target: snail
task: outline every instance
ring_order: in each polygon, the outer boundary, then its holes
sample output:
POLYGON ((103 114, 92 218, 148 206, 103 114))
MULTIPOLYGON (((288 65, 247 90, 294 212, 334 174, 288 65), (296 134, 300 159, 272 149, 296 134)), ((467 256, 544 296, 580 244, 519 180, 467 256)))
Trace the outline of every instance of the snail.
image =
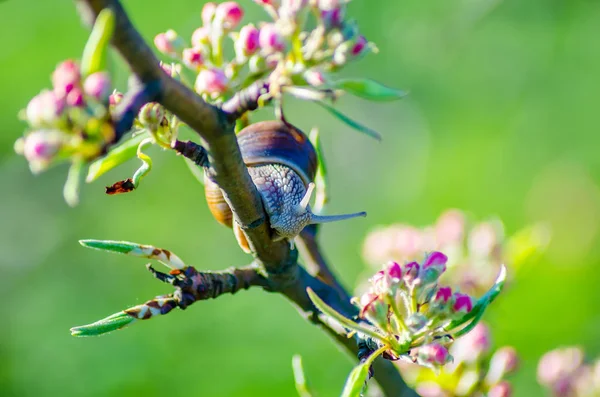
MULTIPOLYGON (((324 223, 366 216, 366 212, 328 216, 312 214, 309 203, 315 187, 314 180, 317 170, 318 163, 316 151, 306 135, 301 131, 288 123, 281 121, 265 121, 250 125, 238 133, 238 140, 243 160, 247 167, 249 173, 261 196, 265 210, 269 219, 270 226, 274 231, 273 241, 288 239, 293 247, 293 240, 307 225, 324 223)), ((246 252, 250 252, 247 240, 239 226, 233 222, 232 212, 217 184, 205 176, 205 195, 210 210, 215 219, 220 223, 233 228, 240 247, 246 252)))

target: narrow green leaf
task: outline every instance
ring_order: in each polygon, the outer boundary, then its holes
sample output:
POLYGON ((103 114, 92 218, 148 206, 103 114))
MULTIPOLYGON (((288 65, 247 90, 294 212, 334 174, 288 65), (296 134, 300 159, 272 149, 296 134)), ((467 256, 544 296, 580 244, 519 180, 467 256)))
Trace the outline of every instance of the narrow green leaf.
POLYGON ((292 366, 296 388, 297 391, 300 397, 312 397, 312 394, 309 389, 305 375, 302 363, 302 359, 300 355, 294 355, 292 359, 292 366))
POLYGON ((176 255, 168 250, 159 248, 149 245, 145 245, 124 241, 99 240, 88 239, 84 240, 80 240, 79 243, 84 247, 88 248, 140 257, 157 260, 172 269, 182 269, 186 267, 183 261, 176 255))
POLYGON ((378 132, 355 121, 351 119, 336 109, 332 106, 322 101, 315 101, 323 107, 329 112, 343 122, 349 126, 361 132, 378 140, 381 140, 381 136, 378 132))
POLYGON ((342 392, 341 397, 355 397, 360 396, 366 384, 369 372, 370 362, 365 362, 353 368, 346 381, 344 388, 342 392))
POLYGON ((82 337, 87 336, 96 336, 117 330, 129 325, 137 320, 123 311, 121 311, 99 321, 87 325, 74 327, 70 329, 72 336, 82 337))
POLYGON ((391 101, 398 100, 408 95, 408 93, 404 91, 386 86, 376 81, 368 79, 343 79, 331 83, 334 88, 340 89, 367 100, 376 101, 391 101))
POLYGON ((93 181, 112 169, 122 164, 136 156, 137 148, 142 141, 148 136, 147 133, 142 133, 130 139, 129 139, 113 149, 105 156, 95 161, 90 165, 86 179, 88 183, 93 181))
POLYGON ((63 191, 63 196, 66 202, 69 206, 74 207, 79 204, 79 193, 83 171, 84 165, 83 161, 75 160, 71 165, 69 169, 67 179, 64 186, 63 191))
POLYGON ((106 8, 99 13, 91 32, 83 52, 81 66, 82 75, 86 76, 106 69, 106 62, 108 45, 113 34, 115 26, 115 16, 112 10, 106 8))
POLYGON ((307 293, 309 297, 313 303, 320 311, 336 320, 345 327, 351 330, 356 331, 380 341, 386 343, 385 338, 381 335, 372 330, 349 319, 345 317, 332 308, 328 305, 309 287, 307 289, 307 293))
POLYGON ((506 280, 506 268, 503 264, 494 284, 477 302, 469 313, 467 313, 462 317, 452 321, 444 328, 450 332, 455 329, 464 325, 469 321, 474 320, 466 327, 467 331, 463 332, 464 329, 459 330, 456 334, 456 336, 463 335, 472 329, 477 323, 480 320, 488 305, 494 301, 503 288, 506 280))

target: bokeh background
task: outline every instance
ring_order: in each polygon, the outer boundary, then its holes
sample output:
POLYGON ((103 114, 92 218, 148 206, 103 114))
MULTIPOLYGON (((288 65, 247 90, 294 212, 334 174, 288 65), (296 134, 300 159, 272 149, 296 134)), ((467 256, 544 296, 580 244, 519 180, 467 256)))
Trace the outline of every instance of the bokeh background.
MULTIPOLYGON (((522 369, 514 378, 517 396, 543 395, 534 377, 537 361, 543 352, 559 345, 580 344, 593 356, 600 352, 599 223, 600 217, 600 110, 597 103, 600 90, 600 3, 592 0, 393 0, 381 1, 353 0, 348 13, 360 19, 361 30, 381 51, 344 70, 345 76, 372 76, 387 84, 409 90, 412 95, 400 102, 380 105, 344 97, 339 108, 385 135, 381 144, 342 125, 316 106, 295 103, 288 107, 287 117, 304 129, 319 125, 329 165, 332 193, 331 212, 368 210, 368 218, 323 227, 322 242, 338 274, 348 286, 356 285, 365 268, 360 255, 363 236, 377 225, 397 222, 430 225, 445 208, 461 208, 482 219, 492 214, 502 218, 509 234, 532 222, 545 221, 553 228, 552 242, 545 254, 527 269, 486 315, 498 345, 513 344, 522 355, 522 369)), ((168 153, 154 152, 155 168, 137 193, 114 197, 104 196, 103 186, 130 175, 137 163, 125 165, 84 189, 81 206, 69 209, 60 196, 67 169, 59 166, 40 176, 31 176, 24 159, 13 154, 13 144, 25 128, 16 115, 41 88, 49 85, 49 75, 59 60, 80 55, 88 32, 80 23, 71 1, 65 0, 0 1, 0 89, 0 187, 0 394, 4 396, 126 396, 210 396, 295 395, 290 359, 297 352, 303 356, 308 377, 321 396, 337 396, 353 362, 322 333, 302 319, 285 299, 256 289, 197 304, 191 308, 102 337, 77 340, 69 335, 70 326, 85 324, 170 290, 146 273, 143 260, 84 250, 76 241, 82 238, 124 239, 168 248, 200 269, 218 269, 246 263, 250 259, 238 250, 232 233, 212 220, 205 206, 202 189, 181 160, 168 153)), ((201 0, 127 0, 126 7, 146 38, 171 27, 188 36, 200 23, 201 0)), ((249 0, 243 0, 249 22, 262 16, 260 9, 249 0)), ((122 68, 116 79, 124 86, 126 72, 122 68)))

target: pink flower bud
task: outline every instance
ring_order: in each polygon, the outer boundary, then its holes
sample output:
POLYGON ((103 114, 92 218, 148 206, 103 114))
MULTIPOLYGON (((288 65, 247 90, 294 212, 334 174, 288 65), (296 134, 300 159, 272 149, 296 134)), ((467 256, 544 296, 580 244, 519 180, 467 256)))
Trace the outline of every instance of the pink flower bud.
POLYGON ((502 381, 491 388, 488 393, 488 397, 511 397, 512 395, 512 388, 510 384, 506 381, 502 381))
POLYGON ((360 35, 354 44, 351 50, 351 54, 354 56, 358 56, 362 54, 366 48, 368 43, 367 39, 364 36, 360 35))
POLYGON ((193 33, 191 38, 192 44, 195 47, 203 45, 210 43, 210 30, 206 27, 201 27, 196 29, 193 33))
POLYGON ((491 346, 491 337, 489 329, 484 323, 478 323, 471 331, 454 342, 452 349, 452 354, 458 362, 474 363, 481 359, 489 350, 491 346))
POLYGON ((23 149, 23 154, 28 161, 34 163, 48 163, 61 147, 61 132, 54 130, 39 130, 28 134, 25 138, 23 149))
POLYGON ((386 282, 385 280, 386 276, 384 271, 379 271, 372 277, 369 280, 372 286, 372 290, 377 294, 384 294, 387 288, 386 282))
POLYGON ((399 264, 395 262, 390 262, 386 267, 386 272, 388 276, 392 279, 392 282, 399 282, 402 278, 402 270, 399 264))
POLYGON ((408 284, 406 285, 411 285, 417 278, 419 273, 420 267, 418 263, 416 262, 411 262, 404 265, 404 281, 408 284))
POLYGON ((87 77, 85 81, 83 86, 85 94, 92 97, 97 100, 103 102, 107 101, 111 91, 111 82, 109 74, 106 72, 98 72, 92 74, 87 77))
POLYGON ((453 309, 455 313, 469 313, 473 307, 473 303, 471 297, 465 294, 455 293, 454 296, 454 302, 453 309))
POLYGON ((321 18, 324 24, 327 29, 337 28, 341 27, 344 17, 344 8, 335 8, 330 10, 325 10, 321 12, 321 18))
POLYGON ((418 360, 424 363, 431 364, 436 366, 440 366, 445 364, 452 359, 446 347, 436 343, 432 343, 418 348, 417 356, 418 360))
POLYGON ((559 381, 559 380, 571 377, 574 373, 580 369, 583 363, 584 355, 583 350, 578 347, 568 347, 570 348, 565 348, 553 350, 545 354, 539 361, 537 370, 538 380, 541 384, 549 386, 559 381))
POLYGON ((113 106, 118 105, 116 104, 120 103, 123 98, 123 94, 115 90, 109 97, 109 104, 113 106))
POLYGON ((431 267, 442 269, 441 272, 446 271, 446 264, 448 259, 447 256, 440 252, 433 252, 429 254, 423 264, 423 270, 427 269, 431 267))
POLYGON ((439 287, 434 298, 434 302, 440 304, 445 304, 451 299, 452 295, 452 291, 450 287, 439 287))
POLYGON ((64 97, 75 87, 79 85, 81 76, 79 66, 74 60, 66 60, 59 64, 54 71, 52 77, 52 81, 55 94, 59 97, 64 97))
POLYGON ((249 24, 241 28, 238 40, 236 42, 236 50, 246 56, 252 55, 258 50, 259 46, 259 31, 253 24, 249 24))
POLYGON ((59 117, 64 109, 64 100, 56 95, 53 91, 45 90, 30 100, 26 109, 26 116, 30 126, 37 127, 54 123, 59 117))
POLYGON ((167 32, 158 34, 159 35, 155 36, 154 43, 156 47, 161 53, 172 56, 176 55, 178 51, 180 51, 183 46, 182 40, 174 30, 168 30, 167 32))
POLYGON ((232 1, 228 1, 220 4, 216 7, 215 20, 221 23, 224 29, 230 30, 235 28, 240 22, 244 14, 243 10, 240 5, 236 2, 232 1))
POLYGON ((204 5, 202 11, 201 16, 203 23, 205 26, 209 26, 211 23, 215 15, 217 9, 217 5, 213 2, 209 2, 204 5))
POLYGON ((372 293, 366 293, 361 296, 359 303, 361 307, 360 311, 359 316, 366 319, 382 328, 387 324, 388 320, 388 306, 383 301, 379 295, 372 293))
POLYGON ((196 47, 194 48, 187 48, 183 50, 182 58, 185 65, 192 69, 196 69, 202 66, 204 62, 204 58, 201 49, 196 47))
POLYGON ((261 27, 259 35, 259 43, 262 50, 267 54, 268 54, 285 50, 285 44, 284 40, 282 36, 277 29, 276 25, 272 23, 268 23, 261 27))
POLYGON ((304 77, 308 84, 309 84, 314 87, 317 87, 322 85, 326 82, 322 72, 318 70, 314 69, 309 69, 304 73, 304 77))
POLYGON ((501 377, 502 377, 513 372, 517 369, 519 362, 518 356, 516 350, 512 347, 506 346, 497 350, 492 357, 490 363, 490 368, 498 369, 498 371, 502 373, 501 377))
POLYGON ((224 72, 219 69, 214 68, 212 69, 205 69, 201 70, 197 77, 195 84, 195 88, 198 93, 220 94, 226 91, 228 87, 228 80, 224 72))
POLYGON ((68 106, 75 107, 80 107, 84 106, 85 103, 83 93, 80 88, 75 88, 67 95, 66 99, 66 103, 68 106))

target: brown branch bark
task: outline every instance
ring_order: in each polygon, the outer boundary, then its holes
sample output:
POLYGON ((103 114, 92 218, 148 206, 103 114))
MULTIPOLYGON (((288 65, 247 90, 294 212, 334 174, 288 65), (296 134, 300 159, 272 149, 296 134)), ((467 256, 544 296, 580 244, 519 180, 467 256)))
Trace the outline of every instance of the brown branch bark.
MULTIPOLYGON (((289 299, 310 319, 321 326, 352 353, 356 356, 358 347, 353 339, 346 338, 344 329, 340 330, 328 323, 313 305, 305 291, 309 287, 334 309, 349 317, 356 315, 356 308, 349 302, 348 295, 331 274, 323 279, 311 276, 306 270, 298 265, 298 251, 290 249, 286 241, 274 242, 260 196, 243 162, 234 130, 235 119, 246 110, 251 110, 264 87, 264 83, 257 83, 249 87, 246 92, 235 96, 220 109, 205 102, 191 90, 169 76, 160 68, 158 60, 129 19, 119 0, 75 0, 84 21, 91 26, 101 9, 111 8, 116 16, 116 26, 112 44, 123 57, 136 77, 142 84, 156 87, 158 91, 154 101, 159 102, 201 136, 208 154, 207 173, 220 187, 233 212, 236 221, 246 233, 255 258, 255 265, 261 276, 248 285, 259 285, 270 291, 281 293, 289 299)), ((378 359, 375 365, 375 378, 387 396, 417 396, 408 388, 391 362, 378 359)), ((318 247, 310 248, 315 254, 318 247)))

